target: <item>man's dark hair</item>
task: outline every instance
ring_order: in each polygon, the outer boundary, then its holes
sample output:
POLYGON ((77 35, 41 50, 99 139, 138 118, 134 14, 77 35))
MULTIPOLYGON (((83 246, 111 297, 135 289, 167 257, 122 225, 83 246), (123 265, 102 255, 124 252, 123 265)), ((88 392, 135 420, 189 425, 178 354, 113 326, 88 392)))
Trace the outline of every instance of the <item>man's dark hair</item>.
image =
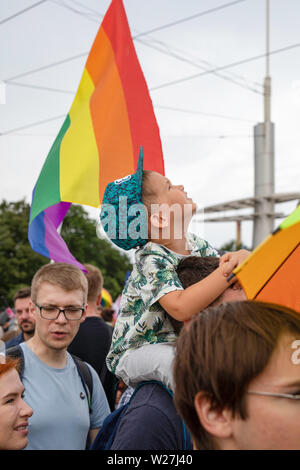
MULTIPOLYGON (((185 289, 198 282, 202 280, 213 272, 219 265, 219 257, 209 257, 189 256, 180 260, 180 261, 176 269, 177 274, 180 281, 184 289, 185 289)), ((169 315, 169 319, 175 331, 178 335, 184 323, 176 320, 169 315)), ((221 294, 218 298, 213 301, 211 305, 212 305, 220 299, 223 294, 221 294)))
POLYGON ((213 272, 219 265, 219 258, 211 256, 206 257, 192 256, 181 259, 176 270, 181 283, 185 289, 190 286, 202 280, 213 272))
POLYGON ((14 296, 14 302, 18 299, 22 299, 24 298, 31 297, 31 288, 29 287, 23 287, 16 292, 14 296))

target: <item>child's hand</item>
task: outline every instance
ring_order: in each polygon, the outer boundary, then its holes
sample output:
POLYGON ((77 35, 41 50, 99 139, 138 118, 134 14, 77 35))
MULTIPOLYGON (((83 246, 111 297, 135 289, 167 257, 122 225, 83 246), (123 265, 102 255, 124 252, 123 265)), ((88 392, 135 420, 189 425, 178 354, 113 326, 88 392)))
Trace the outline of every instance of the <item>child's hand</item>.
POLYGON ((220 259, 219 266, 223 266, 223 273, 225 277, 228 277, 231 272, 249 256, 250 252, 247 250, 243 249, 235 252, 229 252, 223 255, 220 259))

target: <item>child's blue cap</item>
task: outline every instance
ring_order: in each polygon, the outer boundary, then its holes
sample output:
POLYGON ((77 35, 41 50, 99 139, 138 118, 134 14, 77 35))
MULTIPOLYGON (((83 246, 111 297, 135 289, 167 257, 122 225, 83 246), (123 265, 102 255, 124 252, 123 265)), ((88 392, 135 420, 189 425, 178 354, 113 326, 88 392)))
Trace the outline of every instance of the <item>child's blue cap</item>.
POLYGON ((140 150, 136 173, 111 182, 107 186, 103 198, 100 215, 100 220, 107 235, 113 243, 124 250, 128 250, 146 244, 148 240, 148 220, 146 208, 142 202, 143 157, 142 146, 140 150))

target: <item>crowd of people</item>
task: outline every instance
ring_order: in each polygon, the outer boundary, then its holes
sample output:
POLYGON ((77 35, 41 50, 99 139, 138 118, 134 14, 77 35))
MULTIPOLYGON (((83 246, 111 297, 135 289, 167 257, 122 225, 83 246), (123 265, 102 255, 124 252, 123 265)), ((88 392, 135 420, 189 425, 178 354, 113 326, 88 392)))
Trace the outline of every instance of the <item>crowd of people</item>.
MULTIPOLYGON (((283 306, 247 300, 242 289, 230 274, 250 254, 245 250, 222 254, 206 241, 194 235, 184 233, 181 238, 175 237, 177 223, 187 226, 196 206, 181 186, 175 186, 165 177, 157 173, 143 170, 143 163, 139 161, 137 172, 121 181, 111 183, 106 189, 104 200, 117 208, 119 197, 126 194, 128 206, 140 203, 147 209, 148 237, 119 237, 120 215, 117 210, 117 235, 110 239, 121 248, 136 249, 133 270, 124 287, 116 323, 113 308, 101 308, 101 294, 105 281, 99 269, 87 264, 85 273, 73 265, 62 263, 47 263, 35 273, 30 287, 19 290, 14 296, 14 308, 18 329, 5 343, 6 359, 0 366, 0 449, 59 450, 78 450, 103 448, 103 432, 114 416, 118 416, 118 425, 110 432, 108 448, 112 450, 255 450, 300 449, 300 347, 300 317, 298 313, 283 306), (166 219, 159 206, 170 207, 175 204, 193 209, 166 219), (168 238, 162 235, 168 225, 168 238), (159 208, 153 213, 151 205, 159 208)), ((107 214, 101 212, 101 219, 107 221, 107 214)))

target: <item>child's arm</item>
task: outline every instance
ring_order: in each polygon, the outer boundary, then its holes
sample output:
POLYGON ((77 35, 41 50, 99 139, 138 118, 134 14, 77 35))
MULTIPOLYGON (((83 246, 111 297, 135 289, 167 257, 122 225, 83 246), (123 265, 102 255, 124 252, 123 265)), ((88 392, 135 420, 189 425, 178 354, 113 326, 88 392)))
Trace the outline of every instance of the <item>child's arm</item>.
POLYGON ((188 320, 193 316, 206 307, 222 293, 231 283, 235 282, 233 278, 229 284, 227 281, 226 276, 242 261, 250 254, 245 250, 240 250, 240 252, 235 252, 233 256, 229 256, 227 261, 222 263, 217 269, 204 279, 182 291, 174 291, 162 296, 159 300, 160 305, 165 309, 167 313, 177 320, 182 321, 188 320))

